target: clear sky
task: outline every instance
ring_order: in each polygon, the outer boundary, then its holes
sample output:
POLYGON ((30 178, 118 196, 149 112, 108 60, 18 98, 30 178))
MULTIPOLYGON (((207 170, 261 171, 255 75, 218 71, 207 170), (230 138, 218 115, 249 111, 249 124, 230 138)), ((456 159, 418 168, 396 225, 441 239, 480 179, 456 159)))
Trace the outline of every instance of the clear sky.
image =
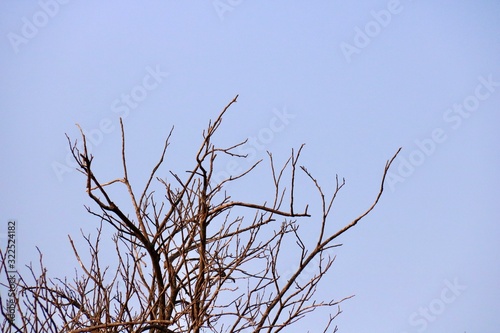
MULTIPOLYGON (((66 235, 77 237, 80 229, 90 233, 99 222, 87 214, 83 206, 90 203, 84 192, 84 180, 67 159, 68 147, 64 132, 76 139, 78 122, 93 139, 93 150, 103 177, 120 176, 118 118, 122 115, 128 135, 128 155, 140 186, 144 175, 155 162, 171 126, 176 125, 166 169, 181 171, 193 164, 193 153, 200 141, 202 129, 236 94, 240 95, 220 132, 220 143, 234 143, 250 136, 255 158, 264 158, 266 149, 283 158, 292 149, 306 142, 303 162, 328 189, 336 173, 348 181, 337 202, 332 228, 347 223, 367 208, 375 196, 385 161, 403 146, 388 181, 387 190, 376 210, 340 240, 344 245, 336 251, 337 260, 320 294, 341 298, 355 293, 356 297, 345 302, 336 323, 342 333, 495 332, 500 328, 500 176, 499 134, 500 116, 500 1, 474 1, 377 0, 354 1, 285 1, 213 0, 193 2, 169 1, 92 1, 56 0, 24 1, 0 1, 0 190, 0 220, 3 229, 11 218, 19 220, 19 265, 37 261, 36 245, 43 251, 51 276, 70 275, 75 264, 66 235)), ((257 169, 253 188, 233 188, 236 196, 259 191, 267 170, 257 169)), ((313 317, 292 331, 316 331, 313 317)), ((305 199, 316 198, 304 190, 305 199)))

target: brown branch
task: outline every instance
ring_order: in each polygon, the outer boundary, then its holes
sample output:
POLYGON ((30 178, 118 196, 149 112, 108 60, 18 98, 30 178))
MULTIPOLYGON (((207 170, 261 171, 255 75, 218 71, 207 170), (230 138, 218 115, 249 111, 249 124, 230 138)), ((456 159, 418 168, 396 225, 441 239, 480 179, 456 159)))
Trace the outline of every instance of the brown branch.
MULTIPOLYGON (((126 154, 124 123, 120 118, 123 177, 108 181, 101 181, 88 149, 86 137, 81 127, 82 149, 68 139, 72 155, 78 165, 78 171, 85 176, 85 191, 98 208, 94 211, 87 207, 87 212, 101 220, 101 226, 110 226, 116 233, 112 238, 117 257, 111 266, 104 266, 100 245, 102 228, 98 228, 96 239, 83 235, 90 254, 89 263, 83 262, 72 238, 68 236, 78 267, 74 280, 49 279, 40 254, 40 274, 30 267, 34 285, 29 285, 22 279, 23 294, 16 300, 17 311, 21 317, 19 328, 22 333, 85 332, 142 332, 161 333, 215 331, 247 332, 281 332, 316 310, 322 308, 338 308, 326 320, 325 332, 332 327, 333 320, 341 313, 339 304, 352 296, 328 300, 316 299, 319 286, 336 259, 332 249, 340 245, 333 241, 354 226, 375 208, 382 196, 386 174, 400 150, 386 163, 379 191, 370 207, 335 233, 328 232, 327 224, 334 202, 346 181, 336 176, 333 193, 327 197, 321 185, 304 166, 300 167, 313 184, 307 183, 319 193, 318 205, 322 211, 316 222, 310 218, 308 203, 300 214, 296 212, 297 193, 303 193, 296 183, 297 167, 304 144, 278 167, 275 163, 272 153, 268 152, 273 187, 263 204, 232 199, 227 185, 251 174, 260 160, 236 175, 231 175, 216 184, 213 174, 219 166, 217 156, 222 154, 232 158, 246 158, 235 150, 248 141, 222 147, 215 143, 226 112, 237 100, 237 95, 205 129, 192 167, 184 175, 171 171, 166 180, 155 176, 163 164, 173 131, 173 126, 156 161, 140 192, 134 192, 129 176, 126 154), (116 187, 131 198, 132 207, 129 212, 113 202, 116 187), (164 199, 159 201, 151 188, 154 178, 165 188, 164 199), (285 260, 293 259, 297 266, 283 275, 281 271, 285 260), (316 237, 311 244, 303 232, 316 237), (305 228, 299 228, 302 220, 305 228)), ((18 329, 6 321, 0 327, 0 331, 18 329)), ((6 273, 5 258, 0 249, 1 260, 0 271, 6 273)))

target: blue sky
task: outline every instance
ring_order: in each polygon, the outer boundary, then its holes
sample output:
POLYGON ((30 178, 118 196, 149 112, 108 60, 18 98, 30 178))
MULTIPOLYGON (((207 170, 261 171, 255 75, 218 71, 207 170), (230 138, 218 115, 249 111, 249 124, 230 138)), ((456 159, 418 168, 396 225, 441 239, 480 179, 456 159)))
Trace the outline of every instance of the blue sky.
MULTIPOLYGON (((500 248, 499 193, 500 3, 496 1, 327 1, 307 2, 220 0, 197 2, 161 1, 75 1, 68 0, 0 1, 0 107, 1 111, 0 218, 3 226, 11 218, 19 220, 19 265, 37 260, 36 246, 41 248, 52 276, 71 274, 75 264, 66 235, 93 231, 98 222, 86 213, 83 205, 90 203, 84 192, 84 181, 67 159, 68 147, 64 134, 78 137, 77 122, 94 139, 93 150, 103 177, 117 176, 120 139, 118 118, 123 116, 128 138, 128 154, 138 188, 157 157, 170 128, 175 125, 172 146, 166 168, 179 171, 191 166, 204 126, 238 93, 239 97, 220 132, 220 143, 229 144, 250 137, 255 158, 264 158, 266 149, 283 159, 291 150, 306 142, 302 163, 328 188, 337 173, 348 182, 336 203, 332 229, 346 223, 366 209, 374 198, 386 160, 403 146, 390 175, 387 190, 375 211, 341 239, 334 268, 320 292, 338 298, 353 294, 357 296, 343 304, 343 312, 336 322, 341 332, 482 332, 496 332, 500 324, 500 248)), ((265 182, 266 169, 260 168, 245 188, 234 188, 234 195, 253 195, 265 182)), ((316 316, 306 320, 297 329, 315 331, 316 316)), ((311 190, 304 190, 304 199, 315 200, 311 190)))

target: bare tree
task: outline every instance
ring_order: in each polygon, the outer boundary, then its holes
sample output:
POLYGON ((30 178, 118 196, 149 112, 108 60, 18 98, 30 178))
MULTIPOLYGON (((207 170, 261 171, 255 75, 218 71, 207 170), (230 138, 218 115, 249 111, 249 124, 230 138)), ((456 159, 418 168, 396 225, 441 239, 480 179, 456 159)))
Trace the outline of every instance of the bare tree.
MULTIPOLYGON (((386 174, 397 153, 385 165, 380 186, 371 205, 358 216, 335 232, 330 232, 330 214, 333 202, 346 182, 336 177, 332 195, 328 196, 318 182, 306 168, 298 164, 303 147, 293 151, 288 159, 279 167, 269 152, 268 157, 274 190, 262 204, 235 200, 228 193, 228 185, 248 176, 261 161, 254 164, 240 174, 230 176, 216 184, 214 177, 219 155, 228 155, 232 158, 246 158, 235 151, 247 141, 223 148, 213 143, 227 109, 237 100, 237 95, 205 130, 192 169, 184 174, 171 172, 166 179, 155 176, 164 160, 172 133, 168 135, 158 162, 154 166, 141 192, 133 191, 127 170, 125 131, 120 119, 122 140, 121 155, 122 174, 119 178, 103 181, 96 173, 83 130, 81 146, 67 138, 72 152, 86 181, 86 191, 97 209, 86 207, 89 213, 101 220, 95 238, 83 234, 90 260, 85 260, 70 236, 69 240, 79 265, 75 278, 49 279, 40 253, 39 267, 29 266, 31 283, 21 277, 15 301, 17 320, 12 322, 6 315, 2 300, 1 332, 169 332, 281 332, 318 308, 331 308, 324 324, 324 332, 337 331, 332 322, 341 312, 339 304, 346 299, 317 299, 315 293, 320 282, 325 278, 335 259, 332 249, 337 246, 336 239, 356 224, 374 209, 382 195, 386 174), (319 195, 320 216, 310 216, 308 206, 296 207, 296 176, 304 175, 319 195), (100 252, 102 227, 114 229, 115 265, 103 265, 106 255, 100 252), (130 199, 130 212, 116 205, 112 193, 124 189, 130 199), (307 222, 307 233, 316 232, 314 242, 304 238, 301 224, 307 222), (163 186, 162 199, 158 200, 152 184, 157 182, 163 186), (294 268, 285 272, 292 259, 294 268), (290 259, 294 246, 297 256, 290 259)), ((5 252, 0 252, 2 272, 6 271, 5 252)))

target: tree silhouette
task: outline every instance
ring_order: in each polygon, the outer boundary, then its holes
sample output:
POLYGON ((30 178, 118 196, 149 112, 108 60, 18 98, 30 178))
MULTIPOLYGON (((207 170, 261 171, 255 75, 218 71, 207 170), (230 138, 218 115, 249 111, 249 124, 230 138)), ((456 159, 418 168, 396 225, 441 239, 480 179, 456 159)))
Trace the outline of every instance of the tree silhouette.
MULTIPOLYGON (((0 326, 2 332, 176 332, 281 332, 318 308, 331 308, 324 324, 324 332, 337 331, 332 322, 341 312, 339 304, 351 296, 340 299, 315 299, 317 287, 332 266, 334 259, 332 249, 339 245, 334 241, 371 212, 378 203, 384 189, 384 182, 388 169, 399 151, 385 164, 381 184, 372 204, 358 216, 333 233, 327 231, 332 204, 345 183, 336 176, 332 195, 327 196, 318 182, 306 168, 298 164, 303 147, 292 151, 290 157, 279 167, 271 154, 267 153, 274 190, 263 203, 232 200, 228 185, 233 183, 236 188, 240 179, 249 175, 261 161, 256 162, 240 174, 232 175, 216 183, 214 177, 219 155, 228 155, 233 158, 246 158, 235 151, 247 141, 223 148, 212 143, 226 112, 237 99, 237 95, 205 130, 192 169, 184 174, 171 172, 166 179, 155 176, 165 157, 172 133, 168 135, 158 162, 153 168, 141 192, 134 192, 129 180, 125 144, 125 130, 121 120, 121 177, 103 182, 94 169, 94 157, 89 153, 85 134, 81 131, 82 143, 80 147, 68 137, 68 141, 79 170, 85 177, 87 193, 97 208, 86 207, 89 213, 101 221, 95 236, 83 235, 91 260, 84 260, 70 236, 69 240, 79 265, 75 278, 49 278, 40 253, 39 268, 29 266, 30 278, 20 277, 15 297, 16 321, 9 320, 2 302, 3 321, 0 326), (307 177, 319 195, 320 216, 310 216, 308 206, 296 207, 296 176, 307 177), (113 228, 116 265, 102 265, 103 257, 111 254, 100 252, 102 228, 113 228), (130 200, 130 210, 116 204, 114 197, 119 190, 126 191, 130 200), (160 201, 151 185, 159 181, 163 189, 160 201), (303 233, 307 231, 308 237, 315 231, 315 242, 306 241, 303 233), (307 223, 307 230, 301 230, 302 223, 307 223)), ((6 272, 6 256, 4 250, 0 254, 2 272, 6 272)))

